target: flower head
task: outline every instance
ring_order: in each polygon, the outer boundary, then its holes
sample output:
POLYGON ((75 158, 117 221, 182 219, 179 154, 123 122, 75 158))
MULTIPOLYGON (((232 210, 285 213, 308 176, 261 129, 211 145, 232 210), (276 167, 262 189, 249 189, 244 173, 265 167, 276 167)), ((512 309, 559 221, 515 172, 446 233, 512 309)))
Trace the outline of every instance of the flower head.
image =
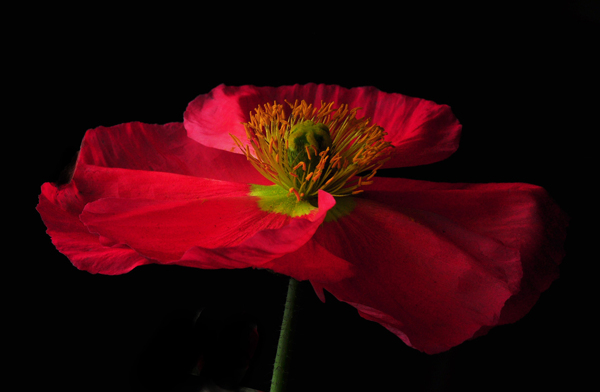
POLYGON ((525 315, 557 275, 563 251, 567 218, 542 188, 527 184, 456 184, 376 177, 378 168, 422 165, 445 159, 457 149, 461 127, 448 106, 398 94, 388 94, 371 87, 347 89, 338 86, 310 84, 278 87, 220 86, 189 103, 183 122, 160 125, 129 123, 86 132, 71 182, 63 185, 44 183, 37 208, 57 249, 67 256, 76 267, 95 273, 120 274, 147 263, 174 264, 207 269, 261 267, 311 283, 317 295, 324 301, 323 289, 356 308, 362 317, 379 323, 411 346, 428 353, 442 352, 497 325, 514 321, 525 315))

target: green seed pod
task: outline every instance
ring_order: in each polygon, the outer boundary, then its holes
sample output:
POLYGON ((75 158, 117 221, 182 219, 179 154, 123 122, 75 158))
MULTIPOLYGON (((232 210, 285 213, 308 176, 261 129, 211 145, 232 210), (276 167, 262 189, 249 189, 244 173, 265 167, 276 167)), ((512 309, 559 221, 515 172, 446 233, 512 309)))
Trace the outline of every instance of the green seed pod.
POLYGON ((294 125, 291 129, 288 140, 288 155, 289 165, 292 167, 301 162, 305 162, 307 169, 314 166, 318 163, 318 159, 314 159, 317 154, 332 146, 332 142, 330 133, 328 127, 322 123, 317 123, 309 120, 294 125))

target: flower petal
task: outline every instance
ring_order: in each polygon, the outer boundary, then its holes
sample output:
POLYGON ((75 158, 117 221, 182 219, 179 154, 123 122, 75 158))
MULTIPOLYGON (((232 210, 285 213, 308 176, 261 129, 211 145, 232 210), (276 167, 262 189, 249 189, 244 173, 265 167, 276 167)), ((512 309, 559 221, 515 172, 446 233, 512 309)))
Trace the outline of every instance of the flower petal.
POLYGON ((87 204, 80 216, 81 220, 90 231, 108 239, 115 243, 127 245, 146 257, 165 263, 175 262, 181 258, 187 250, 194 246, 204 247, 208 249, 234 246, 246 240, 261 230, 279 228, 287 223, 287 216, 280 214, 270 214, 259 209, 253 197, 228 197, 190 200, 186 198, 181 199, 174 195, 171 200, 153 200, 106 198, 87 204))
POLYGON ((42 191, 39 197, 39 202, 36 208, 40 214, 55 247, 69 259, 77 268, 94 273, 100 273, 110 275, 127 273, 137 266, 152 262, 129 248, 101 246, 97 235, 91 234, 79 219, 77 209, 78 199, 68 189, 56 187, 54 184, 46 183, 42 185, 42 191))
MULTIPOLYGON (((160 192, 156 184, 168 180, 157 173, 175 173, 244 183, 248 181, 258 184, 271 185, 242 156, 206 147, 188 138, 182 124, 153 125, 134 122, 106 128, 102 127, 87 131, 83 140, 72 180, 67 184, 58 186, 49 182, 43 185, 37 208, 57 249, 68 257, 76 267, 93 273, 116 274, 126 273, 136 266, 154 262, 129 248, 116 246, 106 239, 90 233, 78 218, 87 203, 106 197, 147 197, 152 191, 155 198, 170 196, 160 192), (134 169, 131 173, 121 172, 119 168, 134 169), (102 168, 117 168, 110 171, 102 168)), ((179 193, 180 197, 187 192, 190 197, 197 196, 201 189, 189 187, 180 181, 175 181, 173 185, 180 188, 171 190, 179 193)))
MULTIPOLYGON (((262 265, 262 267, 284 275, 290 276, 299 281, 309 280, 314 283, 328 283, 337 282, 355 275, 357 272, 351 264, 345 260, 335 256, 327 251, 315 241, 308 241, 301 247, 295 251, 262 265)), ((318 294, 322 301, 325 301, 322 292, 318 294)))
POLYGON ((325 261, 330 253, 351 263, 358 272, 356 276, 334 283, 313 283, 316 289, 325 288, 341 301, 356 305, 363 317, 379 322, 410 345, 424 352, 433 353, 444 351, 472 337, 482 326, 495 325, 506 300, 517 290, 520 277, 519 252, 491 238, 477 234, 439 215, 404 207, 398 203, 384 205, 370 200, 357 198, 356 207, 351 213, 334 221, 326 222, 313 238, 326 251, 312 256, 325 261))
MULTIPOLYGON (((319 191, 318 200, 319 207, 313 210, 310 214, 290 219, 289 224, 277 229, 266 229, 258 232, 252 237, 240 244, 232 247, 213 249, 209 249, 196 246, 189 250, 177 264, 201 268, 239 268, 254 267, 269 268, 270 262, 287 254, 293 253, 307 243, 321 225, 327 213, 335 204, 335 199, 329 194, 323 191, 319 191)), ((278 272, 278 268, 270 268, 278 272)))
POLYGON ((345 103, 352 107, 360 107, 357 117, 371 117, 375 123, 384 128, 389 135, 385 137, 396 147, 391 158, 383 167, 397 167, 421 165, 436 162, 447 158, 458 148, 461 126, 447 105, 440 105, 426 100, 393 93, 385 93, 373 87, 360 87, 348 89, 339 86, 309 83, 305 85, 270 87, 245 86, 235 87, 220 85, 207 94, 200 95, 189 104, 184 116, 184 124, 190 137, 202 144, 215 148, 240 153, 229 134, 234 134, 241 142, 247 140, 242 123, 249 121, 249 113, 259 106, 268 103, 301 100, 318 105, 323 101, 328 102, 334 101, 338 104, 345 103))
POLYGON ((82 164, 80 160, 70 183, 60 186, 48 183, 43 185, 37 208, 57 249, 68 257, 77 268, 94 273, 117 274, 128 272, 136 266, 150 263, 154 261, 142 256, 128 247, 120 246, 107 238, 90 233, 78 217, 87 204, 102 198, 152 198, 156 200, 168 200, 175 194, 182 199, 208 198, 223 195, 245 195, 248 189, 248 185, 159 172, 108 168, 82 164))
MULTIPOLYGON (((158 180, 146 184, 138 182, 134 171, 120 171, 117 185, 109 182, 109 186, 128 188, 124 193, 124 197, 104 197, 86 204, 80 216, 81 220, 90 231, 115 243, 127 245, 147 257, 164 262, 172 262, 180 259, 187 250, 193 246, 200 246, 214 248, 233 245, 242 242, 257 231, 268 228, 280 227, 286 223, 286 216, 279 214, 270 214, 259 209, 255 200, 249 196, 250 185, 224 182, 200 178, 162 173, 156 173, 158 180), (139 196, 132 198, 125 197, 136 194, 139 196)), ((149 178, 155 173, 141 172, 149 178)))
MULTIPOLYGON (((163 200, 170 200, 174 198, 185 200, 193 200, 219 197, 224 195, 232 197, 247 195, 249 185, 240 183, 161 172, 102 167, 89 165, 80 165, 74 175, 72 182, 76 188, 81 202, 85 204, 104 198, 163 200)), ((83 205, 79 211, 83 212, 83 205)))
POLYGON ((312 236, 328 210, 335 204, 334 198, 324 192, 320 197, 321 207, 299 218, 293 219, 286 215, 260 210, 257 197, 249 197, 251 185, 167 173, 102 167, 80 164, 71 182, 61 187, 45 183, 38 208, 56 247, 69 258, 78 268, 97 273, 117 274, 127 272, 138 265, 160 262, 177 262, 182 258, 181 264, 204 268, 242 268, 260 264, 301 247, 312 236))
POLYGON ((104 167, 166 172, 235 182, 271 185, 243 156, 207 147, 188 138, 182 123, 170 123, 165 125, 147 124, 135 122, 108 127, 100 127, 87 131, 84 137, 78 159, 78 164, 96 165, 104 167))
MULTIPOLYGON (((285 214, 273 213, 260 208, 257 197, 249 196, 252 187, 247 185, 172 174, 91 167, 84 171, 88 176, 74 178, 84 195, 95 195, 98 200, 86 203, 79 218, 91 232, 97 234, 105 245, 129 246, 147 258, 164 263, 178 262, 192 248, 207 249, 204 255, 215 252, 233 257, 231 249, 245 243, 246 249, 237 259, 228 261, 228 266, 235 262, 237 269, 242 262, 265 262, 264 256, 274 258, 296 249, 306 242, 318 226, 320 217, 335 203, 332 197, 325 194, 322 208, 314 210, 307 215, 294 219, 285 214), (263 249, 271 247, 265 253, 248 251, 248 246, 263 249)), ((194 257, 188 254, 185 258, 187 265, 194 257)), ((197 267, 206 260, 196 261, 197 267)), ((227 268, 224 264, 217 268, 227 268)))
POLYGON ((554 202, 544 189, 538 186, 521 183, 466 184, 462 183, 440 183, 394 178, 377 178, 364 196, 383 203, 394 202, 412 208, 429 211, 450 219, 464 227, 482 235, 497 239, 507 246, 520 250, 523 275, 519 293, 511 298, 503 309, 499 324, 511 323, 526 315, 540 296, 558 276, 558 266, 565 255, 564 246, 568 218, 554 202))

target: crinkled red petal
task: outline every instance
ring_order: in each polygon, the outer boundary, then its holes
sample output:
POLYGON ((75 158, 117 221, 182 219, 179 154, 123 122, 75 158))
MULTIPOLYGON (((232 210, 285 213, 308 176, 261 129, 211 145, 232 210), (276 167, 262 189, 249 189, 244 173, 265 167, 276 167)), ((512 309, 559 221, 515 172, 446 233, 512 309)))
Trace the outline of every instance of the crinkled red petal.
POLYGON ((152 262, 128 247, 108 247, 101 244, 97 235, 91 234, 78 218, 79 213, 77 212, 79 201, 66 187, 57 187, 53 184, 44 183, 37 208, 40 214, 55 247, 71 261, 77 268, 94 273, 100 273, 109 275, 122 274, 130 271, 137 266, 152 262))
MULTIPOLYGON (((164 262, 178 261, 186 250, 195 245, 204 246, 211 248, 236 244, 262 229, 279 227, 285 224, 286 217, 282 215, 277 217, 260 210, 255 200, 248 196, 251 187, 246 184, 232 183, 167 173, 142 172, 144 179, 140 181, 136 171, 127 170, 119 170, 117 183, 109 182, 102 188, 119 186, 123 191, 117 191, 118 197, 104 197, 86 204, 79 218, 89 230, 110 242, 129 246, 144 256, 164 262), (126 197, 131 194, 136 194, 134 198, 126 197)), ((86 181, 88 187, 97 187, 86 181)))
POLYGON ((227 151, 239 151, 229 134, 233 134, 243 142, 247 140, 242 123, 249 121, 249 113, 259 106, 276 101, 283 104, 285 100, 292 103, 296 100, 304 100, 319 106, 322 101, 327 102, 345 103, 352 107, 360 107, 357 117, 371 117, 374 123, 383 127, 388 134, 385 138, 396 147, 391 158, 384 167, 400 167, 427 164, 443 160, 457 150, 460 136, 461 126, 448 105, 439 105, 430 101, 394 93, 385 93, 373 87, 359 87, 349 89, 334 85, 312 84, 275 87, 265 87, 247 86, 235 87, 220 85, 207 94, 200 95, 189 104, 184 116, 184 124, 190 137, 202 144, 227 151))
POLYGON ((57 249, 67 256, 76 267, 93 273, 118 274, 127 272, 136 266, 150 263, 155 261, 141 255, 130 248, 119 244, 107 237, 100 237, 96 234, 90 233, 79 218, 86 205, 104 198, 122 198, 137 199, 150 197, 156 200, 169 200, 175 193, 181 198, 194 199, 198 197, 210 198, 226 194, 231 196, 248 194, 248 185, 193 177, 161 172, 108 168, 83 164, 80 160, 72 180, 66 185, 58 186, 48 183, 44 184, 37 209, 47 227, 47 231, 57 249))
POLYGON ((182 123, 171 123, 164 125, 148 124, 137 122, 132 122, 109 127, 100 127, 87 131, 83 140, 77 163, 113 168, 120 168, 150 171, 157 171, 243 183, 250 183, 267 185, 271 184, 242 156, 217 149, 207 147, 196 142, 188 137, 182 123))
POLYGON ((505 245, 520 250, 523 275, 519 292, 510 298, 503 309, 499 324, 511 323, 526 315, 542 293, 558 276, 559 270, 558 266, 565 254, 564 247, 568 217, 556 204, 544 189, 538 186, 521 183, 496 183, 486 184, 440 183, 394 178, 377 178, 365 193, 365 197, 385 203, 399 203, 407 207, 433 212, 450 219, 471 231, 499 240, 505 245))
POLYGON ((80 164, 71 183, 59 189, 50 184, 46 184, 38 207, 54 243, 78 268, 95 272, 115 274, 127 272, 138 265, 150 263, 174 263, 202 268, 239 268, 256 266, 295 250, 308 241, 323 219, 328 209, 335 204, 334 198, 324 192, 320 197, 321 207, 301 218, 293 218, 260 210, 256 198, 249 196, 249 185, 167 173, 124 169, 113 169, 80 164), (73 240, 74 232, 85 240, 82 244, 73 240), (103 258, 96 257, 102 251, 103 258))
POLYGON ((350 215, 341 217, 336 221, 326 222, 311 240, 317 242, 324 251, 311 255, 326 265, 331 255, 349 262, 357 273, 351 277, 334 283, 312 282, 318 294, 323 287, 340 300, 356 306, 362 316, 383 325, 411 346, 428 353, 444 351, 472 337, 481 327, 497 324, 503 305, 518 289, 521 276, 519 251, 506 246, 499 241, 470 230, 440 215, 407 207, 400 202, 381 203, 357 197, 357 205, 350 215))
MULTIPOLYGON (((101 127, 88 131, 83 140, 72 180, 67 184, 59 186, 49 183, 43 185, 37 208, 57 249, 67 256, 78 268, 95 273, 114 274, 124 273, 139 265, 155 262, 127 247, 117 246, 109 239, 90 233, 80 220, 79 216, 86 204, 105 197, 133 198, 138 197, 169 198, 170 194, 160 193, 162 188, 156 186, 152 183, 171 180, 160 176, 166 173, 182 174, 193 177, 203 177, 241 183, 251 182, 266 185, 270 184, 246 161, 245 157, 220 150, 209 148, 189 139, 181 123, 172 123, 164 125, 155 125, 133 122, 105 128, 101 127), (122 169, 134 170, 134 175, 123 175, 122 169)), ((186 182, 173 181, 169 192, 176 192, 182 197, 186 193, 192 198, 208 191, 186 188, 186 182)), ((223 193, 233 190, 223 188, 223 193)))

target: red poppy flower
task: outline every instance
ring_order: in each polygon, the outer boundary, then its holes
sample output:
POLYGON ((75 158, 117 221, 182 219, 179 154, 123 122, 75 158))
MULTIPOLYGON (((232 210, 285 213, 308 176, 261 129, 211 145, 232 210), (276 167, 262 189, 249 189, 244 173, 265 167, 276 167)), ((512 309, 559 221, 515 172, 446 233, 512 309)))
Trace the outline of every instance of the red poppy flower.
POLYGON ((348 89, 337 86, 311 84, 280 87, 219 87, 189 103, 183 122, 158 125, 131 123, 87 131, 84 138, 71 181, 64 185, 44 183, 37 208, 57 249, 68 257, 76 267, 94 273, 121 274, 146 263, 175 264, 207 269, 226 268, 267 268, 300 280, 309 280, 323 302, 323 289, 356 308, 362 317, 379 323, 413 347, 430 354, 444 351, 486 331, 494 325, 513 322, 528 312, 539 296, 558 275, 558 265, 562 258, 567 218, 542 188, 527 184, 456 184, 374 177, 379 167, 404 167, 431 163, 445 159, 457 149, 461 127, 448 106, 367 87, 348 89))

